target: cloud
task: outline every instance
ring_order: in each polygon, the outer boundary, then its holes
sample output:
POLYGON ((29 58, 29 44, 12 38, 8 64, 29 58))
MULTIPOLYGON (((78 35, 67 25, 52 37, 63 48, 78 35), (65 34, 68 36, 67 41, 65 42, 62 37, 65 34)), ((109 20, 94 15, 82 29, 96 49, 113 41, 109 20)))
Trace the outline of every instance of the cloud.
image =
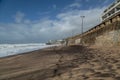
POLYGON ((23 21, 25 22, 24 23, 28 24, 32 22, 28 19, 27 19, 23 21))
POLYGON ((14 17, 15 18, 15 22, 20 23, 21 23, 21 22, 23 19, 25 15, 25 14, 19 11, 17 12, 16 13, 14 17))
POLYGON ((81 7, 81 4, 79 2, 75 1, 74 3, 68 5, 63 9, 66 10, 72 10, 76 8, 77 9, 81 7))
POLYGON ((38 12, 37 14, 40 16, 47 15, 51 13, 51 11, 47 11, 45 12, 38 12))
POLYGON ((81 5, 80 4, 76 2, 77 3, 74 3, 68 6, 71 7, 78 7, 78 9, 81 5))
POLYGON ((108 0, 106 0, 102 3, 105 4, 106 4, 110 1, 108 0))
POLYGON ((74 31, 73 30, 74 34, 80 33, 81 29, 81 17, 80 16, 84 15, 85 16, 84 21, 84 31, 85 31, 91 28, 92 27, 93 27, 99 23, 101 22, 101 16, 100 18, 102 11, 104 10, 104 6, 103 8, 96 8, 88 10, 77 10, 64 13, 62 13, 57 16, 61 21, 59 22, 64 22, 59 24, 63 24, 65 25, 60 25, 61 27, 62 29, 62 27, 66 29, 63 29, 63 30, 65 33, 67 29, 67 33, 68 31, 70 34, 73 29, 74 31))
POLYGON ((58 8, 57 7, 54 3, 53 8, 54 9, 58 8))
POLYGON ((73 35, 80 34, 81 32, 81 17, 79 16, 83 15, 85 16, 84 21, 84 31, 85 31, 96 25, 101 22, 101 14, 105 7, 101 8, 97 8, 86 10, 81 10, 77 9, 64 12, 60 13, 56 16, 56 20, 54 19, 45 18, 37 20, 32 21, 24 18, 25 14, 21 12, 17 12, 15 18, 16 23, 10 23, 6 24, 2 23, 0 25, 0 35, 1 41, 2 43, 9 42, 21 43, 32 42, 45 42, 49 40, 52 40, 66 38, 73 35))

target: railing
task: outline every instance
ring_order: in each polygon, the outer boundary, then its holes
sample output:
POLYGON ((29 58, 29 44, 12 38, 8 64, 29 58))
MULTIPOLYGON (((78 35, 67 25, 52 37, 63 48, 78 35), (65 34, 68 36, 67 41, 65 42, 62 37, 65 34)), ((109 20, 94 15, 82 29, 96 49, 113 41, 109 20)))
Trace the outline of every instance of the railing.
POLYGON ((117 13, 119 13, 120 11, 120 10, 119 10, 115 12, 109 16, 108 16, 104 19, 103 20, 103 21, 111 17, 117 13))
POLYGON ((104 13, 102 14, 103 16, 107 14, 112 10, 118 6, 119 4, 120 6, 120 2, 117 3, 112 7, 109 9, 108 7, 108 10, 104 13))

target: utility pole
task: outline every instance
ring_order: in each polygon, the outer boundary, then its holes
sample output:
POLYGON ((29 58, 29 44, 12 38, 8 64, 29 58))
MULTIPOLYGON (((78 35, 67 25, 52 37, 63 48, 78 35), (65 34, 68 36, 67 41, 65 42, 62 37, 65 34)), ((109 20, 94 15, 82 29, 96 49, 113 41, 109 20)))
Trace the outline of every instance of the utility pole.
MULTIPOLYGON (((83 33, 83 18, 84 20, 85 16, 80 16, 82 20, 81 27, 81 36, 83 33)), ((83 45, 82 38, 81 40, 81 44, 83 45)))

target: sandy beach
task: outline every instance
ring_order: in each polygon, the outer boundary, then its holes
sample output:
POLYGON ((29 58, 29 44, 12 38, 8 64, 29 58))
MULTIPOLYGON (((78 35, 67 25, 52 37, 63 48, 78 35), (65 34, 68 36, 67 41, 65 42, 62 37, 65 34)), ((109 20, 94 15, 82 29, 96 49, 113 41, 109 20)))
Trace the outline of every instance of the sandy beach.
POLYGON ((0 58, 0 80, 120 80, 120 47, 102 48, 95 47, 91 47, 76 45, 77 46, 61 47, 53 47, 40 50, 38 50, 26 53, 8 57, 2 58, 0 58))

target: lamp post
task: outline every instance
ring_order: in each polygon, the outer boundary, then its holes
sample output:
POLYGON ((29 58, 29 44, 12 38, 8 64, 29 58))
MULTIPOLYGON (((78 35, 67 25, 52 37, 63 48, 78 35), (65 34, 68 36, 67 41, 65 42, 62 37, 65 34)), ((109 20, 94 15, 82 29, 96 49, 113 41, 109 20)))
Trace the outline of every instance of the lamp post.
MULTIPOLYGON (((85 16, 80 16, 82 20, 81 27, 81 36, 83 33, 83 18, 84 20, 85 16)), ((83 44, 82 39, 81 40, 81 44, 83 44)))
POLYGON ((85 17, 86 16, 81 16, 82 21, 81 26, 81 34, 83 34, 83 20, 85 17))

